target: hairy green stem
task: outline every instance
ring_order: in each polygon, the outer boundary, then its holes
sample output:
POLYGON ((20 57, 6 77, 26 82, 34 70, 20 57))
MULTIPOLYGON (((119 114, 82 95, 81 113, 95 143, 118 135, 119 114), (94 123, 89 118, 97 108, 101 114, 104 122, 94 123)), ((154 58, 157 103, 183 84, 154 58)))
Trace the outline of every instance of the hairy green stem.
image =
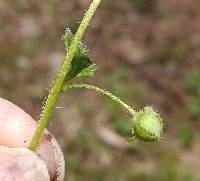
POLYGON ((44 130, 46 126, 54 108, 59 94, 63 85, 65 78, 71 67, 71 63, 73 59, 80 42, 92 18, 101 2, 101 0, 93 0, 81 23, 75 35, 71 45, 65 57, 64 62, 61 67, 54 82, 47 99, 46 103, 40 116, 39 123, 37 128, 33 136, 30 144, 29 147, 30 150, 34 151, 36 150, 39 143, 39 141, 44 130))
POLYGON ((108 91, 100 88, 93 85, 88 84, 84 83, 75 83, 73 84, 64 86, 62 89, 63 92, 64 90, 64 92, 74 88, 84 88, 96 91, 97 92, 107 96, 117 103, 118 103, 129 112, 131 116, 133 116, 135 112, 130 106, 125 103, 118 97, 114 95, 108 91))

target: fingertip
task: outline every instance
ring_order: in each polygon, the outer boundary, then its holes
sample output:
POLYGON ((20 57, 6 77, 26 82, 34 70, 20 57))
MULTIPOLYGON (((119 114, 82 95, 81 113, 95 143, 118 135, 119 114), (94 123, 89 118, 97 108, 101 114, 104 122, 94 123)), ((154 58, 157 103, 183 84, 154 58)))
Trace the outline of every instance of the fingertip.
MULTIPOLYGON (((0 145, 8 146, 8 147, 12 148, 16 148, 21 147, 28 148, 30 141, 35 130, 37 126, 37 124, 35 120, 29 115, 20 108, 14 104, 4 99, 0 98, 0 130, 1 134, 0 139, 0 145)), ((45 129, 45 133, 44 133, 37 151, 38 154, 47 164, 51 179, 54 180, 54 178, 56 178, 55 180, 61 181, 64 179, 64 175, 65 171, 63 154, 61 150, 54 137, 46 130, 45 129)))
POLYGON ((10 148, 1 146, 0 149, 0 180, 8 181, 12 180, 19 181, 35 181, 33 180, 42 181, 50 181, 50 176, 46 164, 41 158, 31 151, 25 148, 10 148))

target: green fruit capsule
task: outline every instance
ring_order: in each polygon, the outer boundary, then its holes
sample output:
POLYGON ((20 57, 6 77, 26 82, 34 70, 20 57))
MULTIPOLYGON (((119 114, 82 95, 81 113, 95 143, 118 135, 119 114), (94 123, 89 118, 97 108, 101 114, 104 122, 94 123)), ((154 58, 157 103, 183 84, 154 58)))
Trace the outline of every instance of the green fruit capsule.
POLYGON ((163 127, 162 120, 158 114, 152 107, 148 106, 145 106, 143 110, 135 113, 133 119, 132 132, 136 138, 137 138, 146 142, 152 142, 156 141, 160 139, 163 127))

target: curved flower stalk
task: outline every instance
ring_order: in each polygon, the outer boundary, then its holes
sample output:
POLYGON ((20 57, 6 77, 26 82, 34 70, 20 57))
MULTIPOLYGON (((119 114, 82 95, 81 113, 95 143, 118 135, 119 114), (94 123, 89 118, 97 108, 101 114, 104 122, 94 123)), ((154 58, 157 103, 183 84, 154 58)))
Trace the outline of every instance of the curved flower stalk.
POLYGON ((150 106, 147 106, 143 108, 143 110, 137 112, 135 110, 125 103, 118 97, 114 95, 108 91, 100 88, 93 85, 82 83, 76 83, 69 85, 65 85, 61 91, 65 92, 72 89, 79 88, 84 88, 95 91, 108 97, 118 104, 128 112, 131 117, 131 126, 132 138, 129 138, 129 140, 133 140, 138 139, 147 142, 153 142, 158 140, 162 137, 161 136, 163 125, 162 120, 158 113, 150 106))

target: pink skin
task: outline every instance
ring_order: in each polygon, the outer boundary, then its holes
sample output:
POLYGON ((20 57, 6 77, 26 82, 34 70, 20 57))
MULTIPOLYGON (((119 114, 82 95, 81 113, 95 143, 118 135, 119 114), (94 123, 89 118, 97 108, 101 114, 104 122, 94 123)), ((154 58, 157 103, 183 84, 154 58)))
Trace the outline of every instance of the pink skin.
MULTIPOLYGON (((38 164, 44 166, 46 163, 50 176, 51 180, 55 180, 62 181, 64 177, 64 161, 62 152, 55 139, 46 129, 42 137, 40 145, 37 151, 37 155, 29 150, 25 149, 27 151, 22 150, 22 148, 28 148, 31 139, 35 129, 36 129, 37 125, 36 121, 34 120, 26 113, 21 109, 12 103, 1 98, 0 99, 0 145, 4 146, 0 148, 0 179, 3 174, 11 174, 10 172, 6 172, 8 165, 12 168, 12 164, 17 164, 13 160, 17 161, 19 157, 21 158, 23 154, 25 154, 24 158, 26 158, 28 163, 32 160, 33 169, 30 169, 30 164, 28 170, 34 170, 34 166, 38 164), (21 148, 12 150, 6 148, 6 147, 13 148, 21 148), (14 151, 17 154, 13 154, 14 151), (7 156, 5 155, 7 151, 7 156)), ((31 175, 33 176, 32 180, 39 179, 41 174, 39 169, 35 169, 35 173, 31 175)), ((17 175, 22 175, 20 168, 15 175, 17 179, 17 175)), ((9 175, 6 176, 9 178, 9 175)))
POLYGON ((0 157, 0 180, 5 181, 26 181, 31 180, 44 181, 48 181, 51 179, 50 178, 46 163, 38 156, 36 154, 25 148, 9 148, 1 146, 0 149, 0 157))

